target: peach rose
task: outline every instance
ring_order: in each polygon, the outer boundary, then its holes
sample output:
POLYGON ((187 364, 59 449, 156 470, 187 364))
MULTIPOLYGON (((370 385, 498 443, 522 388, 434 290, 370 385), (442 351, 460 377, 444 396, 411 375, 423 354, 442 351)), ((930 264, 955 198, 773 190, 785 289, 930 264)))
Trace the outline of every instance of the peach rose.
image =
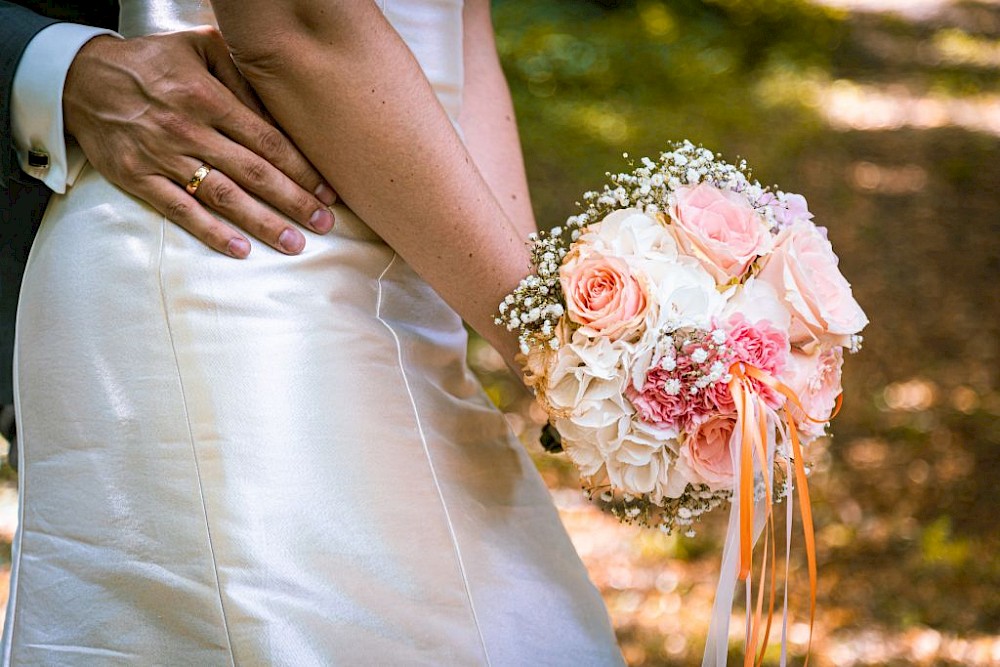
POLYGON ((760 216, 743 195, 705 183, 692 187, 681 187, 676 190, 676 200, 669 213, 674 224, 668 226, 682 249, 698 259, 720 285, 745 273, 750 263, 757 257, 771 251, 772 237, 760 216))
POLYGON ((730 447, 736 423, 736 415, 716 415, 697 425, 685 440, 680 449, 679 462, 695 477, 691 481, 695 483, 702 482, 707 484, 714 490, 733 489, 734 475, 730 447))
MULTIPOLYGON (((788 358, 781 380, 796 393, 803 407, 811 418, 823 420, 829 420, 836 403, 836 399, 842 390, 841 375, 843 360, 842 347, 816 349, 811 355, 794 350, 788 358)), ((808 442, 824 434, 825 424, 806 419, 800 410, 789 402, 785 405, 795 420, 804 441, 808 442)))
POLYGON ((578 249, 571 254, 560 268, 560 281, 566 301, 567 314, 570 320, 582 326, 588 335, 619 338, 638 329, 649 307, 649 299, 645 287, 622 259, 595 254, 585 254, 578 249))
POLYGON ((826 237, 810 222, 800 222, 780 232, 775 247, 757 279, 772 285, 791 315, 790 338, 793 345, 808 346, 815 341, 829 345, 849 345, 849 336, 860 332, 869 321, 853 297, 851 287, 838 268, 839 261, 826 237))

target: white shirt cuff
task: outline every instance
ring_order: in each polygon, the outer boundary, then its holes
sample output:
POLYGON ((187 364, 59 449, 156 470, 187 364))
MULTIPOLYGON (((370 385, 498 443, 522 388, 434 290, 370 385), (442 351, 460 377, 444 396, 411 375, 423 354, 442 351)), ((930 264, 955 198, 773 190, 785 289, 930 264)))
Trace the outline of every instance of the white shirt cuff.
POLYGON ((63 193, 75 181, 86 161, 82 151, 73 140, 67 140, 64 131, 62 96, 66 77, 71 64, 82 46, 91 39, 100 35, 118 35, 108 30, 69 23, 56 23, 41 30, 27 45, 14 75, 11 102, 11 121, 13 141, 20 165, 24 172, 43 182, 54 192, 63 193), (29 165, 29 151, 41 152, 48 155, 48 167, 38 167, 29 165))

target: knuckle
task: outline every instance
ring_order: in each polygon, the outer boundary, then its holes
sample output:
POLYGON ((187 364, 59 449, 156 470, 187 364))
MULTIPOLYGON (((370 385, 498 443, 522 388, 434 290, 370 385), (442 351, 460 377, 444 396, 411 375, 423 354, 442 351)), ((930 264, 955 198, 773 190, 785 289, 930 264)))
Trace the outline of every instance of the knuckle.
POLYGON ((189 117, 196 114, 211 95, 210 87, 205 79, 199 76, 182 75, 180 72, 174 71, 157 83, 157 88, 155 92, 162 115, 174 114, 189 117))
POLYGON ((193 29, 197 32, 206 40, 217 43, 225 43, 221 34, 218 28, 212 25, 204 25, 193 29))
POLYGON ((236 187, 228 183, 218 183, 209 189, 209 199, 214 207, 224 210, 233 207, 239 198, 239 193, 236 187))
POLYGON ((305 220, 309 220, 317 208, 315 201, 310 197, 304 193, 300 192, 295 198, 293 206, 300 216, 305 220))
POLYGON ((286 145, 286 141, 279 131, 267 124, 258 134, 258 143, 263 157, 272 158, 278 155, 284 151, 286 145))
POLYGON ((295 172, 288 175, 301 186, 309 190, 313 190, 323 181, 318 173, 307 163, 303 160, 303 164, 297 166, 290 171, 295 172))
POLYGON ((176 222, 188 220, 192 213, 193 208, 191 203, 187 200, 182 198, 174 198, 166 203, 165 208, 165 214, 168 219, 176 222))
POLYGON ((140 159, 132 152, 127 151, 119 154, 112 159, 106 160, 101 159, 99 165, 95 163, 95 167, 102 166, 106 166, 115 177, 122 181, 136 181, 144 171, 144 165, 140 159))
POLYGON ((200 105, 211 98, 211 91, 207 81, 201 78, 193 78, 186 81, 184 85, 184 95, 188 101, 200 105))
POLYGON ((266 163, 261 160, 250 160, 243 167, 243 176, 244 180, 251 189, 259 189, 265 183, 267 176, 267 170, 266 163))

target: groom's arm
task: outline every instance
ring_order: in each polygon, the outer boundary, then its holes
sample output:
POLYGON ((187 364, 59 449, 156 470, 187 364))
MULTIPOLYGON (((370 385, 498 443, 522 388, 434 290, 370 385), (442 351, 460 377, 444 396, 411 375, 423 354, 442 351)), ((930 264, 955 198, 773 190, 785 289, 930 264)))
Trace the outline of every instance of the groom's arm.
MULTIPOLYGON (((323 234, 333 225, 332 215, 324 208, 336 197, 293 144, 261 116, 256 101, 214 30, 199 30, 125 40, 114 37, 87 38, 87 27, 57 23, 5 2, 0 2, 1 76, 5 78, 0 108, 13 121, 1 123, 2 189, 21 169, 58 192, 66 190, 85 155, 96 169, 125 190, 141 198, 215 249, 240 258, 250 250, 244 236, 216 219, 205 207, 211 208, 255 236, 285 252, 298 253, 306 241, 297 229, 247 193, 252 193, 301 224, 323 234), (183 186, 203 161, 216 167, 193 198, 183 186), (64 140, 64 131, 77 142, 64 140)), ((10 224, 31 225, 29 220, 10 220, 10 224)))

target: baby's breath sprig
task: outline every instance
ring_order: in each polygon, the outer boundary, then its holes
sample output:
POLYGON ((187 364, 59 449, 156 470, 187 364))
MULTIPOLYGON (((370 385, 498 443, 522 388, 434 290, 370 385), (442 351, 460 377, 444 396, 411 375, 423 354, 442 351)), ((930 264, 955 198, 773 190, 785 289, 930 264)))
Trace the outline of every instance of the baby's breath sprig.
POLYGON ((613 211, 631 207, 639 209, 650 215, 665 212, 673 205, 673 193, 682 186, 694 186, 702 182, 709 182, 719 187, 743 193, 754 206, 768 190, 753 179, 751 170, 744 159, 736 165, 728 163, 718 154, 685 140, 672 145, 670 150, 661 153, 657 162, 643 156, 638 166, 624 153, 631 172, 605 173, 609 181, 601 191, 591 191, 584 194, 584 212, 567 220, 567 227, 581 228, 593 221, 601 220, 613 211))
POLYGON ((521 280, 516 289, 499 305, 499 315, 494 322, 512 332, 518 332, 520 350, 524 354, 529 354, 531 349, 546 346, 555 350, 558 346, 558 340, 555 335, 555 329, 564 312, 559 275, 559 268, 568 251, 571 242, 565 229, 558 227, 551 230, 534 233, 529 237, 532 261, 535 273, 521 280))
POLYGON ((584 487, 588 498, 615 516, 623 523, 636 524, 645 527, 657 528, 668 535, 681 529, 687 538, 695 535, 694 524, 700 521, 704 514, 730 501, 732 495, 731 491, 724 490, 714 491, 705 485, 688 485, 679 498, 665 498, 655 503, 648 494, 634 495, 613 491, 609 485, 592 488, 584 487))

